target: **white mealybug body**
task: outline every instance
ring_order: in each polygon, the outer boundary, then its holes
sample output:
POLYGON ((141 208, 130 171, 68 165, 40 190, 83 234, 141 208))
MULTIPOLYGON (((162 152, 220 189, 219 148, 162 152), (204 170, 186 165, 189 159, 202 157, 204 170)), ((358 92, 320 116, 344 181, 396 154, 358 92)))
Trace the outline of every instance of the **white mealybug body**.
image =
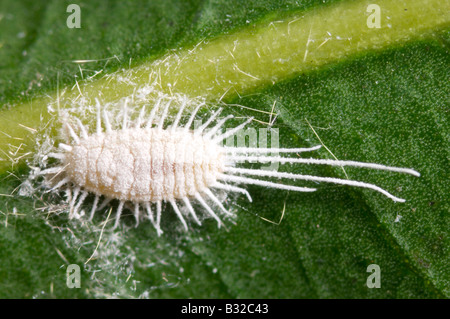
POLYGON ((60 152, 48 154, 60 161, 60 165, 40 171, 39 175, 56 175, 61 177, 51 189, 55 191, 65 187, 70 209, 69 217, 75 217, 89 193, 96 195, 90 213, 91 220, 97 210, 101 209, 113 199, 119 200, 114 227, 118 226, 125 203, 131 203, 137 226, 143 210, 157 231, 158 235, 162 234, 161 226, 162 202, 169 202, 186 230, 188 226, 178 205, 183 204, 196 223, 201 224, 191 203, 194 200, 204 207, 207 213, 217 220, 219 227, 223 222, 204 198, 209 200, 226 215, 232 215, 223 205, 213 191, 217 189, 245 194, 251 202, 250 194, 238 184, 250 184, 265 187, 304 192, 312 192, 317 189, 276 183, 248 176, 271 177, 286 179, 333 183, 371 189, 379 192, 397 202, 405 201, 372 184, 338 178, 322 177, 236 167, 237 163, 249 161, 264 163, 270 162, 314 164, 340 166, 354 166, 405 173, 420 176, 418 172, 411 169, 392 167, 377 164, 346 161, 266 155, 272 153, 284 154, 316 151, 320 146, 293 149, 267 148, 224 147, 221 142, 240 130, 250 122, 252 118, 225 133, 221 130, 226 120, 233 116, 228 116, 217 121, 215 125, 208 129, 220 113, 222 109, 217 110, 203 125, 191 131, 191 126, 198 110, 205 103, 199 103, 184 126, 179 125, 182 114, 187 102, 185 98, 172 125, 168 127, 164 126, 171 100, 165 103, 160 117, 155 121, 157 111, 164 102, 161 97, 144 122, 145 108, 142 108, 139 117, 132 123, 128 120, 125 101, 122 128, 113 130, 106 112, 101 110, 100 104, 97 100, 97 119, 96 132, 89 133, 78 118, 79 137, 69 123, 64 123, 71 137, 69 143, 59 143, 60 152), (104 200, 99 206, 99 201, 103 196, 104 200))
POLYGON ((213 185, 224 170, 223 150, 216 144, 200 136, 196 136, 191 132, 159 130, 155 128, 149 129, 137 128, 91 135, 81 140, 79 144, 72 146, 72 150, 67 152, 63 162, 67 175, 73 183, 90 192, 119 200, 144 203, 145 202, 169 201, 173 199, 181 199, 187 196, 194 196, 196 192, 202 192, 213 185))

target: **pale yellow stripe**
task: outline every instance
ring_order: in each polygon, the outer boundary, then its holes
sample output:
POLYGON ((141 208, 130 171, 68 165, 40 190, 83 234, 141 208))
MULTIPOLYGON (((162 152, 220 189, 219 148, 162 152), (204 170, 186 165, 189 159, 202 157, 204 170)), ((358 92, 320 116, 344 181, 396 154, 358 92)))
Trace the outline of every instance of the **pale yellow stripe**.
MULTIPOLYGON (((369 50, 378 50, 414 39, 430 35, 433 30, 449 27, 450 17, 450 0, 413 0, 403 1, 381 0, 379 1, 347 1, 314 9, 297 15, 262 23, 256 27, 250 26, 241 31, 199 44, 195 47, 170 54, 157 61, 151 61, 134 68, 108 76, 91 83, 80 83, 80 88, 68 89, 60 100, 62 107, 81 94, 90 101, 101 95, 102 101, 110 101, 131 95, 137 87, 148 84, 149 79, 157 81, 160 91, 167 92, 179 92, 194 96, 201 95, 213 100, 229 95, 241 93, 291 77, 302 72, 306 72, 369 50), (372 3, 377 4, 381 10, 381 28, 368 28, 366 7, 372 3)), ((0 173, 11 165, 8 155, 11 151, 9 144, 17 146, 21 145, 25 153, 34 142, 34 138, 17 123, 37 129, 41 122, 41 115, 46 119, 46 108, 48 103, 56 103, 56 93, 52 97, 36 99, 29 103, 18 105, 10 110, 0 112, 0 173), (13 137, 24 138, 21 142, 13 137)))

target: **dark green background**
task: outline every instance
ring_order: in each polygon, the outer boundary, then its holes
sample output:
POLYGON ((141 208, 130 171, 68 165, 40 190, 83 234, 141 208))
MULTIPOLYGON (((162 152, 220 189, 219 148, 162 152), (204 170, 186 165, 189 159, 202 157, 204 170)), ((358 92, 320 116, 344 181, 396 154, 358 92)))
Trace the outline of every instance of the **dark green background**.
MULTIPOLYGON (((313 125, 323 141, 339 159, 366 161, 413 168, 422 173, 421 178, 360 169, 346 169, 350 178, 374 183, 407 200, 405 204, 395 203, 373 191, 323 184, 306 184, 320 188, 318 192, 297 194, 248 186, 255 201, 252 205, 239 195, 227 202, 237 213, 236 225, 226 222, 228 230, 218 229, 213 219, 205 220, 203 228, 191 223, 192 232, 185 234, 173 213, 168 211, 163 224, 165 235, 158 239, 149 222, 129 231, 104 234, 98 260, 92 260, 82 272, 82 289, 67 289, 65 282, 66 263, 57 251, 69 262, 82 265, 92 253, 99 237, 98 228, 67 222, 66 216, 48 216, 33 209, 42 203, 41 198, 0 197, 0 298, 131 297, 178 298, 447 298, 449 294, 449 165, 448 161, 449 141, 449 35, 445 29, 429 38, 410 42, 381 52, 368 52, 341 63, 325 67, 227 101, 267 111, 276 99, 279 116, 275 126, 280 129, 280 144, 284 147, 314 146, 319 142, 307 124, 305 118, 313 125), (366 267, 373 263, 381 266, 381 289, 368 289, 366 267), (285 202, 287 209, 279 227, 257 217, 279 220, 285 202), (11 216, 14 206, 22 216, 11 216), (395 223, 398 214, 403 217, 395 223)), ((75 76, 80 81, 78 66, 67 61, 75 59, 104 59, 118 56, 120 60, 112 59, 84 65, 86 77, 103 68, 104 74, 150 58, 156 58, 171 49, 195 43, 201 39, 252 26, 255 22, 329 2, 314 1, 235 1, 97 1, 77 2, 82 8, 82 29, 69 29, 65 26, 67 1, 1 1, 0 42, 0 108, 55 90, 59 72, 60 85, 73 85, 75 76)), ((23 166, 0 177, 0 194, 10 194, 29 171, 23 166)), ((345 177, 339 168, 288 166, 283 170, 327 176, 345 177)), ((268 121, 264 115, 230 106, 227 111, 236 115, 253 116, 268 121)), ((98 214, 95 222, 98 226, 106 215, 98 214)), ((331 158, 323 148, 317 156, 331 158)), ((133 219, 124 217, 124 225, 132 225, 133 219)), ((56 204, 62 199, 44 198, 56 204)))

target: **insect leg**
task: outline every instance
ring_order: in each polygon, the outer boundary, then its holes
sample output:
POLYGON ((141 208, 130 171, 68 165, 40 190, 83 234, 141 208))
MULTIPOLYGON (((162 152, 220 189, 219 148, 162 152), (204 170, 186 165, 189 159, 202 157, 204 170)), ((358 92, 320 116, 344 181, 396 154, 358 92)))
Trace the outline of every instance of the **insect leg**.
POLYGON ((97 116, 97 123, 96 130, 98 135, 101 134, 102 130, 101 123, 101 106, 99 101, 96 97, 95 102, 96 100, 97 116))
POLYGON ((140 128, 142 120, 144 116, 146 107, 145 108, 145 104, 141 109, 141 110, 138 117, 135 127, 136 128, 140 128))
POLYGON ((200 108, 202 106, 206 104, 203 102, 198 105, 197 106, 192 113, 188 121, 184 127, 184 131, 187 132, 192 124, 195 118, 195 116, 200 108))
POLYGON ((156 103, 156 104, 153 108, 151 112, 148 120, 146 126, 147 129, 150 129, 152 127, 154 118, 156 113, 160 106, 162 98, 159 98, 156 103))
POLYGON ((420 173, 412 169, 387 166, 379 164, 372 163, 368 163, 352 161, 334 160, 325 159, 303 158, 276 157, 268 156, 232 156, 227 157, 236 162, 244 162, 249 161, 263 163, 273 162, 288 163, 316 164, 322 165, 339 166, 349 166, 366 168, 370 168, 380 170, 390 171, 409 174, 419 177, 420 173))
POLYGON ((120 218, 122 213, 123 207, 125 202, 124 201, 120 201, 119 205, 117 209, 116 217, 115 218, 115 222, 113 228, 113 230, 117 228, 118 227, 120 218))
POLYGON ((74 191, 72 199, 70 203, 69 204, 69 219, 73 218, 74 210, 74 206, 79 193, 81 188, 80 187, 76 187, 74 191))
POLYGON ((70 124, 66 122, 65 124, 67 127, 71 136, 74 140, 76 144, 80 144, 80 140, 78 136, 75 133, 73 129, 70 124))
POLYGON ((245 169, 239 168, 233 168, 229 167, 224 170, 233 173, 248 175, 261 176, 284 178, 296 180, 305 180, 310 181, 325 182, 344 185, 354 186, 362 188, 366 188, 371 189, 377 191, 390 198, 396 202, 404 202, 405 200, 394 196, 383 189, 375 185, 367 183, 357 181, 349 180, 327 177, 322 177, 306 175, 295 174, 289 173, 277 172, 262 170, 245 169))
POLYGON ((319 149, 323 146, 322 145, 318 145, 313 147, 307 148, 291 148, 293 149, 287 148, 261 148, 231 147, 224 147, 224 148, 227 153, 236 154, 241 154, 239 153, 247 154, 252 153, 256 154, 275 153, 298 153, 314 151, 319 149))
POLYGON ((88 134, 85 128, 81 122, 79 118, 76 118, 76 120, 80 128, 81 134, 83 138, 83 139, 87 139, 88 138, 88 134))
POLYGON ((155 225, 155 221, 152 210, 151 209, 150 202, 146 202, 145 204, 147 212, 148 217, 152 224, 156 227, 155 225))
POLYGON ((210 123, 222 112, 223 108, 220 108, 210 116, 207 121, 203 124, 195 131, 195 135, 199 135, 203 132, 205 128, 207 128, 210 123))
POLYGON ((204 200, 198 192, 197 194, 196 192, 195 197, 200 203, 207 211, 218 223, 218 227, 220 228, 222 224, 222 223, 220 219, 213 211, 209 206, 204 200))
POLYGON ((185 107, 186 107, 187 103, 187 99, 188 98, 184 97, 183 102, 172 125, 171 131, 174 132, 176 128, 177 128, 183 112, 185 107))
POLYGON ((67 177, 57 183, 56 185, 49 190, 46 191, 46 193, 50 192, 57 189, 66 184, 69 182, 70 182, 70 178, 67 177))
POLYGON ((160 225, 161 215, 161 201, 157 201, 156 204, 157 208, 157 212, 155 228, 156 228, 158 236, 159 236, 164 232, 161 229, 160 225))
POLYGON ((214 134, 218 133, 217 132, 223 125, 228 119, 233 118, 233 115, 228 115, 228 116, 222 119, 207 133, 205 135, 206 138, 211 138, 214 134))
POLYGON ((213 201, 225 214, 229 216, 233 216, 234 215, 225 209, 225 208, 219 200, 209 189, 205 189, 204 192, 205 193, 210 197, 213 201))
POLYGON ((134 211, 134 215, 136 222, 135 228, 136 227, 138 227, 139 223, 139 209, 140 211, 139 203, 135 203, 134 211))
POLYGON ((231 191, 241 193, 247 196, 248 200, 252 203, 252 199, 248 191, 242 188, 231 185, 226 184, 222 184, 218 182, 217 182, 210 187, 222 189, 227 191, 231 191))
POLYGON ((58 147, 68 152, 72 151, 72 146, 64 144, 65 143, 59 143, 58 147))
POLYGON ((88 192, 87 191, 83 191, 77 204, 74 209, 74 213, 75 215, 78 211, 80 207, 84 201, 88 194, 88 192))
POLYGON ((159 122, 158 125, 158 129, 161 130, 163 129, 165 119, 166 119, 170 105, 172 101, 172 99, 170 99, 166 104, 165 106, 159 122))
POLYGON ((112 200, 112 198, 105 198, 104 200, 97 210, 101 210, 107 206, 105 205, 108 205, 112 200))
POLYGON ((92 221, 93 218, 99 201, 100 196, 98 195, 96 195, 94 201, 90 214, 89 221, 92 221))
POLYGON ((182 223, 185 230, 188 231, 188 227, 185 220, 184 219, 182 215, 177 206, 177 205, 174 200, 169 200, 175 212, 182 223))
POLYGON ((254 179, 238 176, 229 175, 223 174, 219 174, 219 178, 222 180, 240 183, 257 185, 272 188, 282 189, 303 192, 313 192, 317 190, 313 188, 312 188, 293 186, 289 185, 279 184, 262 180, 254 179))
POLYGON ((38 173, 38 175, 56 174, 58 174, 64 171, 65 167, 59 166, 58 167, 54 167, 43 170, 38 173))
POLYGON ((188 198, 186 197, 184 197, 183 200, 189 211, 192 216, 198 225, 201 225, 201 223, 198 218, 188 198))
POLYGON ((221 135, 218 136, 213 139, 214 142, 218 143, 230 136, 234 134, 243 128, 250 122, 253 120, 253 117, 251 117, 245 122, 221 135))

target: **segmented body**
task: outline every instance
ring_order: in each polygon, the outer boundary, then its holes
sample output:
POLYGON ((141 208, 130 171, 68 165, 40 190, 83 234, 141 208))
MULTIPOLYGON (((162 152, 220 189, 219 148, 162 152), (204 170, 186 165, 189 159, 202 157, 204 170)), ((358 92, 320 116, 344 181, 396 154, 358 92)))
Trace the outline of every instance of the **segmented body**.
POLYGON ((131 129, 112 131, 108 133, 94 134, 80 140, 80 144, 74 146, 71 151, 67 152, 65 159, 66 173, 74 183, 95 194, 132 202, 156 202, 161 200, 166 201, 192 196, 212 186, 217 180, 218 175, 224 171, 225 165, 223 148, 200 135, 196 135, 192 132, 160 130, 156 128, 148 129, 137 128, 131 129))

